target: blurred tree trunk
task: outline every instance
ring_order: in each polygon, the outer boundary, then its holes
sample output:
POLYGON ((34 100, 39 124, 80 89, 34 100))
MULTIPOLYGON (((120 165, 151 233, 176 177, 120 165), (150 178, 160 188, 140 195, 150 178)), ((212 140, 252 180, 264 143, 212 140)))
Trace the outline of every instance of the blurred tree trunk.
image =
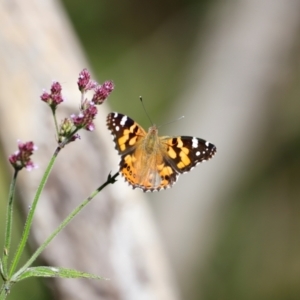
MULTIPOLYGON (((179 279, 185 299, 199 299, 195 290, 201 289, 201 278, 207 275, 202 273, 209 258, 216 232, 223 229, 218 228, 221 213, 218 209, 226 207, 224 202, 243 177, 253 165, 254 161, 263 163, 268 157, 260 157, 261 150, 271 145, 269 140, 265 140, 266 132, 276 105, 278 93, 288 81, 289 67, 293 67, 293 56, 298 53, 295 49, 299 40, 300 16, 300 2, 280 0, 242 0, 220 2, 213 6, 203 30, 199 28, 199 38, 186 73, 183 92, 170 115, 174 116, 186 115, 185 121, 174 123, 174 132, 193 135, 208 139, 217 146, 217 154, 211 161, 199 167, 190 174, 182 176, 177 185, 168 192, 168 200, 161 194, 155 197, 159 218, 179 279)), ((269 149, 271 154, 275 149, 269 149)))
MULTIPOLYGON (((0 12, 1 25, 0 30, 0 112, 1 140, 6 156, 15 151, 17 138, 23 141, 32 140, 40 147, 33 160, 39 164, 39 169, 31 173, 21 172, 18 185, 25 216, 43 172, 55 148, 55 140, 54 127, 49 108, 39 100, 43 88, 49 88, 53 79, 62 83, 63 91, 66 101, 59 109, 61 119, 78 110, 80 96, 76 84, 79 71, 88 65, 86 60, 63 11, 58 2, 49 0, 41 1, 37 0, 21 1, 2 0, 0 12)), ((110 281, 73 280, 51 280, 54 299, 140 299, 177 299, 177 294, 167 262, 149 210, 140 191, 133 191, 120 181, 114 185, 109 186, 91 202, 87 208, 54 240, 42 255, 42 260, 48 265, 68 267, 110 278, 110 281)), ((104 104, 99 111, 95 132, 81 132, 82 139, 66 147, 59 156, 39 204, 32 231, 31 245, 33 249, 42 243, 67 215, 76 206, 106 179, 109 172, 117 170, 117 155, 105 124, 108 107, 104 104)))

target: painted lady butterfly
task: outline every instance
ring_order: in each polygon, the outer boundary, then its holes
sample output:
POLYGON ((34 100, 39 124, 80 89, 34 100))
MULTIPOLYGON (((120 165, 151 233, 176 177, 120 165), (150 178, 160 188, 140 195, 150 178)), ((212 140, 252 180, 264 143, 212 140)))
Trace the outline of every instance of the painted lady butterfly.
POLYGON ((158 136, 158 128, 154 125, 148 129, 148 133, 139 125, 129 117, 120 113, 112 112, 107 117, 107 125, 113 136, 116 149, 121 156, 120 167, 120 172, 128 183, 134 188, 139 188, 145 191, 157 191, 170 187, 176 182, 178 175, 189 171, 199 163, 207 160, 213 157, 216 152, 216 147, 212 144, 200 138, 184 136, 172 137, 165 136, 161 137, 158 136))

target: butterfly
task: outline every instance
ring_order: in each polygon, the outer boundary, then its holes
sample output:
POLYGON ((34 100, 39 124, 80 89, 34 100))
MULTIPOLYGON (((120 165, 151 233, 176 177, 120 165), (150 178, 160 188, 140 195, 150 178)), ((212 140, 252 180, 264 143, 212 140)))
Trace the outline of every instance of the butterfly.
POLYGON ((158 136, 158 130, 155 125, 151 126, 147 133, 142 127, 129 117, 125 115, 115 112, 113 112, 107 115, 107 126, 113 137, 116 149, 121 156, 120 167, 120 173, 133 188, 141 188, 144 192, 151 191, 157 191, 171 187, 176 182, 179 175, 190 171, 200 162, 208 160, 213 157, 216 152, 216 147, 209 142, 199 138, 187 136, 179 136, 175 137, 165 136, 158 136))

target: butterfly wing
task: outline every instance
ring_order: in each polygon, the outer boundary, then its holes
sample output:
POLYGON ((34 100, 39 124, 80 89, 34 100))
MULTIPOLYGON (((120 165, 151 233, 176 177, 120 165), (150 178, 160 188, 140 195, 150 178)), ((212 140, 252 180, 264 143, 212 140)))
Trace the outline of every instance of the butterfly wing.
POLYGON ((109 130, 110 130, 114 140, 116 149, 120 155, 123 155, 133 151, 138 143, 146 134, 143 128, 130 118, 128 116, 115 112, 111 112, 107 117, 107 126, 109 130))
POLYGON ((146 134, 143 128, 130 118, 128 116, 118 113, 112 112, 107 117, 107 126, 112 134, 116 149, 121 156, 121 159, 119 165, 121 174, 127 182, 135 188, 140 188, 146 191, 152 184, 151 180, 147 178, 148 170, 148 162, 146 161, 140 146, 146 134))
POLYGON ((209 142, 199 138, 186 136, 180 136, 171 138, 167 137, 163 139, 166 144, 166 153, 165 158, 176 171, 181 174, 189 171, 195 167, 196 165, 213 157, 216 152, 216 147, 209 142))
POLYGON ((144 191, 154 191, 170 187, 176 182, 178 175, 189 171, 199 163, 208 160, 213 157, 216 152, 216 147, 212 144, 200 138, 186 136, 170 137, 158 137, 156 126, 150 128, 148 133, 139 125, 129 117, 119 113, 113 112, 108 115, 107 120, 107 125, 113 136, 116 149, 121 156, 120 167, 120 172, 128 183, 135 188, 140 188, 144 191), (151 138, 147 140, 146 136, 151 138))

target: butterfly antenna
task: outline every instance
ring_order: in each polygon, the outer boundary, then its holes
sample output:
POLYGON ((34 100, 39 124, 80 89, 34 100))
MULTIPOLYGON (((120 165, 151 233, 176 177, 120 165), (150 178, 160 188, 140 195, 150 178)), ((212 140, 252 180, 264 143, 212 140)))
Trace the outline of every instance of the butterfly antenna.
POLYGON ((139 98, 142 104, 144 110, 151 124, 152 126, 153 124, 153 123, 145 107, 142 96, 139 96, 139 98))
POLYGON ((184 118, 184 116, 182 116, 174 120, 163 124, 157 127, 159 128, 163 126, 171 124, 180 120, 184 118))

